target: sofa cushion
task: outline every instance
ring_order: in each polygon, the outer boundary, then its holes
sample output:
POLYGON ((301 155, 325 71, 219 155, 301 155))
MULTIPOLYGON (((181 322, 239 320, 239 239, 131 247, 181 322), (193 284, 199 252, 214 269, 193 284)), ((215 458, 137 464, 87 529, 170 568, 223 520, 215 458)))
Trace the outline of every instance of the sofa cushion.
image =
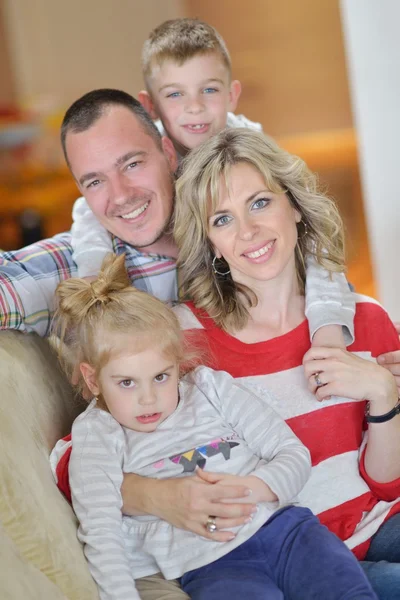
MULTIPOLYGON (((0 479, 1 483, 0 506, 0 518, 4 533, 15 546, 15 568, 10 576, 19 578, 23 563, 28 563, 26 575, 29 579, 28 566, 40 571, 55 585, 68 600, 91 600, 98 599, 97 589, 89 573, 82 549, 76 537, 76 521, 71 508, 57 489, 52 476, 48 459, 49 453, 57 440, 70 431, 71 423, 82 407, 73 396, 70 387, 60 372, 57 362, 47 342, 33 334, 23 334, 15 332, 0 332, 0 479)), ((16 600, 27 596, 18 594, 10 597, 16 600)))
POLYGON ((60 590, 46 575, 25 560, 21 555, 16 546, 8 536, 0 524, 0 568, 1 596, 2 600, 67 600, 66 596, 60 590))

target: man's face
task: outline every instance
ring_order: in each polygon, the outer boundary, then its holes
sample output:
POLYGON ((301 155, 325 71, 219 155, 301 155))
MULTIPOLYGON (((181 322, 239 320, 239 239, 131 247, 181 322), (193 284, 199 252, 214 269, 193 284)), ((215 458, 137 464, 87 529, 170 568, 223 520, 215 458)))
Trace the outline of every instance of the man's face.
POLYGON ((79 188, 99 222, 110 232, 136 248, 142 248, 149 252, 157 249, 151 247, 163 236, 172 214, 174 191, 174 172, 176 168, 176 156, 171 142, 165 137, 162 141, 162 150, 158 147, 155 141, 146 131, 134 114, 124 106, 111 106, 88 130, 78 133, 68 133, 66 139, 66 151, 73 176, 77 182, 79 188))
POLYGON ((176 149, 183 154, 193 149, 226 127, 227 113, 235 110, 240 93, 240 83, 236 81, 230 81, 229 73, 218 53, 211 53, 195 56, 180 65, 171 60, 164 60, 161 66, 154 67, 150 79, 150 92, 153 111, 159 116, 168 135, 174 143, 176 149))

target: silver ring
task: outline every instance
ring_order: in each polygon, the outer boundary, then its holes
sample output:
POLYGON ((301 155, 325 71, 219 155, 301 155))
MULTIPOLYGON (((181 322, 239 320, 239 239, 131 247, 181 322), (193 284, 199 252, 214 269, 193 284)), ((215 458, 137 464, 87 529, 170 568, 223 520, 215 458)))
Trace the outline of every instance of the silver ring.
POLYGON ((314 374, 315 384, 316 382, 317 387, 320 387, 324 385, 319 376, 321 372, 319 372, 314 374))
POLYGON ((214 533, 216 530, 217 532, 216 518, 215 516, 209 516, 205 525, 206 530, 211 533, 214 533))

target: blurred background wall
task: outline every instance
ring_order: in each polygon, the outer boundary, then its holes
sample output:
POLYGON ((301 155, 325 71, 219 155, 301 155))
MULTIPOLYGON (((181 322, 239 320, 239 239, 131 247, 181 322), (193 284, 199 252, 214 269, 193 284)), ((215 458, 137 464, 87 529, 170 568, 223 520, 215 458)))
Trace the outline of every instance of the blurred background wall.
MULTIPOLYGON (((225 38, 232 57, 234 77, 242 80, 243 90, 238 111, 258 122, 288 150, 300 155, 318 172, 322 182, 336 199, 345 222, 348 252, 349 278, 360 292, 382 296, 383 284, 373 273, 358 162, 357 139, 353 118, 339 0, 247 0, 245 4, 240 0, 71 0, 0 0, 0 107, 13 107, 17 112, 3 110, 3 122, 9 122, 11 114, 17 114, 20 121, 35 120, 40 123, 40 133, 31 144, 3 151, 0 158, 5 166, 0 184, 0 247, 15 247, 30 238, 21 232, 18 220, 22 210, 32 208, 40 214, 40 234, 49 235, 69 227, 71 206, 77 194, 74 184, 64 166, 58 143, 58 128, 63 112, 72 101, 91 89, 99 87, 119 87, 135 95, 143 86, 140 68, 141 47, 151 29, 166 19, 184 16, 198 17, 213 24, 225 38)), ((360 0, 354 9, 359 18, 363 12, 362 6, 375 0, 360 0)), ((342 4, 351 3, 358 0, 343 0, 342 4)))
POLYGON ((215 26, 224 38, 230 51, 234 68, 234 76, 242 82, 243 88, 240 110, 254 120, 261 121, 266 131, 275 136, 291 135, 300 133, 352 127, 352 119, 340 19, 339 6, 336 0, 250 0, 229 0, 220 2, 213 0, 187 0, 185 6, 191 16, 197 16, 215 26))
POLYGON ((142 45, 151 29, 164 20, 181 16, 183 12, 183 0, 33 0, 1 0, 3 7, 3 18, 7 34, 13 72, 13 82, 18 97, 29 103, 43 101, 66 107, 86 91, 101 87, 121 88, 133 94, 141 88, 140 57, 142 45))
POLYGON ((370 244, 375 278, 379 296, 392 317, 400 321, 400 283, 398 262, 400 255, 400 242, 399 227, 400 223, 399 194, 397 186, 397 176, 399 167, 400 113, 400 42, 399 38, 400 4, 399 0, 341 0, 342 15, 349 69, 355 120, 359 142, 360 164, 370 244))

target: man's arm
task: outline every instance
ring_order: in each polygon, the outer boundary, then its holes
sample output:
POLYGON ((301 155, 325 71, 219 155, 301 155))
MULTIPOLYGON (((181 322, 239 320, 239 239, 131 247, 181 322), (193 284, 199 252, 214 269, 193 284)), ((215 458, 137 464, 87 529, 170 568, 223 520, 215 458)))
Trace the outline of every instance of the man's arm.
POLYGON ((76 274, 76 267, 72 260, 72 251, 69 234, 65 233, 29 246, 20 250, 0 253, 0 329, 13 329, 26 332, 34 332, 45 337, 48 333, 55 304, 54 299, 55 290, 59 282, 76 274))

